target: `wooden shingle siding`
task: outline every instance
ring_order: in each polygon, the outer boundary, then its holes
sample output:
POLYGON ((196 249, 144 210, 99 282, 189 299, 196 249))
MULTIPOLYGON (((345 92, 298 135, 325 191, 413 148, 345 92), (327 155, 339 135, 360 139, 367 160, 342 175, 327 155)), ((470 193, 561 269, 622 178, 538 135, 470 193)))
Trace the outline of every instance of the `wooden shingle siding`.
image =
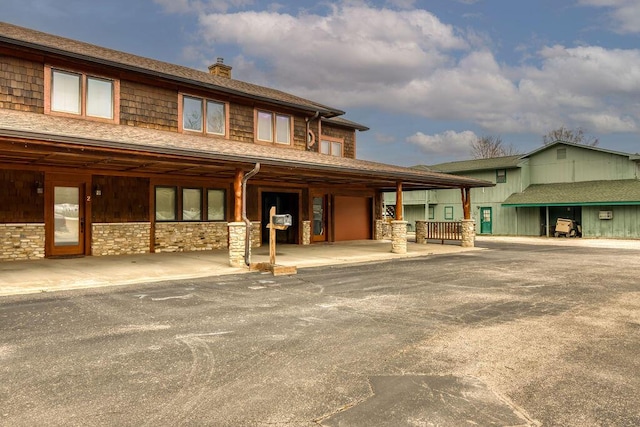
POLYGON ((40 223, 44 222, 44 194, 37 194, 37 182, 44 186, 44 173, 34 171, 0 170, 0 223, 40 223))
POLYGON ((129 125, 162 130, 177 131, 178 127, 178 95, 176 91, 159 88, 123 80, 120 85, 121 100, 120 101, 120 120, 121 124, 129 125))
POLYGON ((101 195, 93 195, 92 202, 92 222, 103 223, 117 223, 149 221, 149 179, 145 178, 122 177, 94 175, 91 189, 98 187, 103 191, 101 195))
POLYGON ((43 64, 7 56, 0 55, 0 108, 10 109, 31 112, 40 113, 44 113, 44 69, 43 64))
POLYGON ((340 138, 344 140, 343 155, 346 158, 355 158, 355 130, 346 129, 341 127, 332 126, 331 124, 323 123, 322 128, 322 135, 336 138, 340 138))
POLYGON ((292 147, 301 150, 306 150, 306 143, 307 145, 306 136, 306 123, 304 118, 293 116, 294 123, 294 127, 293 142, 292 147))
POLYGON ((229 109, 230 118, 229 123, 229 139, 244 142, 254 142, 254 107, 231 103, 229 109))

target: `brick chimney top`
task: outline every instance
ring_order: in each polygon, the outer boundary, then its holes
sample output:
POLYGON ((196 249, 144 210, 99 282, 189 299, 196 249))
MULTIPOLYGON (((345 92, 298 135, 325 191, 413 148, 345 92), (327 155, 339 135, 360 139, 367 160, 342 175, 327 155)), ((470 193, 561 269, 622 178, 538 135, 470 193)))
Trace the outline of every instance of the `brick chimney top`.
POLYGON ((231 73, 232 67, 228 65, 224 64, 224 60, 222 57, 218 57, 215 64, 208 67, 210 74, 218 76, 227 78, 231 79, 231 73))

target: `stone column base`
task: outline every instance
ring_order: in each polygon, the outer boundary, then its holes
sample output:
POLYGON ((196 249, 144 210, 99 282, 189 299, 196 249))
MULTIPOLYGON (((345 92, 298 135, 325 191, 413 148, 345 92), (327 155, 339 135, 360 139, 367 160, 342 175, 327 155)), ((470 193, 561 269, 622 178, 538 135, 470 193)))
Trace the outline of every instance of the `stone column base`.
POLYGON ((302 221, 302 245, 310 245, 311 241, 311 221, 302 221))
POLYGON ((475 220, 470 219, 468 220, 462 220, 462 240, 461 247, 475 247, 475 220))
POLYGON ((228 223, 229 233, 229 262, 232 267, 246 267, 244 258, 245 252, 246 226, 245 222, 232 222, 228 223))
POLYGON ((391 252, 398 254, 407 254, 407 221, 402 221, 394 220, 391 221, 392 235, 392 247, 391 252))

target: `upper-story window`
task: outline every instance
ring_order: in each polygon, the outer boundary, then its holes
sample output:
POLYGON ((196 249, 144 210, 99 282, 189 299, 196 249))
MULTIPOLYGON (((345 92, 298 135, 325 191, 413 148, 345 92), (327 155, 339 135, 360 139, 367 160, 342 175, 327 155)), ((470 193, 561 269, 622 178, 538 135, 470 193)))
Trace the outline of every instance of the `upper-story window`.
POLYGON ((115 122, 119 122, 119 81, 85 73, 59 69, 45 66, 45 112, 49 114, 85 117, 96 120, 115 122))
POLYGON ((258 141, 269 142, 274 142, 280 144, 291 145, 292 126, 293 122, 291 116, 282 114, 273 113, 268 111, 258 110, 256 113, 256 120, 257 124, 256 129, 256 138, 258 141))
POLYGON ((228 122, 227 112, 228 108, 227 103, 204 98, 180 94, 179 105, 181 109, 181 114, 180 129, 184 131, 194 132, 214 135, 227 136, 228 122))
POLYGON ((507 181, 507 176, 506 169, 497 169, 496 172, 496 183, 506 183, 507 181))
POLYGON ((320 140, 320 153, 334 156, 339 157, 343 157, 343 147, 344 143, 343 139, 324 136, 322 136, 320 140))

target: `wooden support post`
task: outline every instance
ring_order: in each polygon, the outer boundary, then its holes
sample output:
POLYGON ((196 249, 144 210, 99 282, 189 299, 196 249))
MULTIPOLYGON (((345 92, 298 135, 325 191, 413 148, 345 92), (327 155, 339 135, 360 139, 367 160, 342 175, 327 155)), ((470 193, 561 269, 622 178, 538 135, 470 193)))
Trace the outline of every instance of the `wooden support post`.
POLYGON ((470 192, 470 188, 461 188, 461 194, 463 209, 464 219, 466 220, 470 220, 471 218, 471 207, 470 192))
POLYGON ((244 172, 240 169, 236 169, 235 173, 234 186, 234 222, 242 222, 242 180, 244 176, 244 172))
POLYGON ((403 199, 402 186, 402 182, 398 181, 396 187, 396 201, 395 216, 395 220, 402 221, 403 219, 403 199))
POLYGON ((273 223, 273 217, 276 213, 276 207, 274 206, 270 208, 269 215, 269 259, 270 265, 274 266, 276 262, 276 229, 273 223))

